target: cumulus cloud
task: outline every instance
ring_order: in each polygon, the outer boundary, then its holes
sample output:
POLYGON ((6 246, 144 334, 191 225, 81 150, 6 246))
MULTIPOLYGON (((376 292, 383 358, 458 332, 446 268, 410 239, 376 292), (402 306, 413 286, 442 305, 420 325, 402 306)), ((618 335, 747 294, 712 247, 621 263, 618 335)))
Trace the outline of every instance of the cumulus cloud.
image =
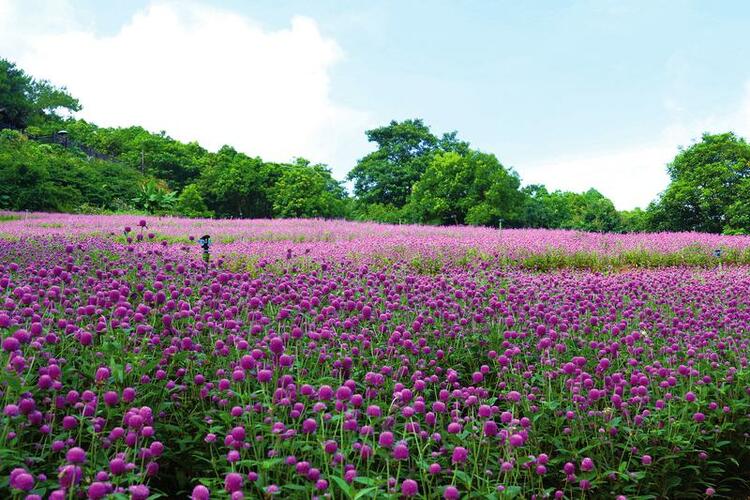
POLYGON ((345 55, 336 41, 322 34, 315 20, 305 17, 293 17, 287 29, 269 30, 252 19, 232 12, 193 3, 157 2, 138 12, 113 35, 99 35, 70 13, 67 2, 56 0, 44 2, 56 11, 53 20, 34 25, 23 1, 0 0, 0 13, 5 13, 7 33, 0 38, 18 64, 32 74, 66 86, 85 106, 79 116, 105 126, 125 126, 139 124, 152 131, 163 131, 183 141, 196 140, 211 150, 227 143, 246 153, 274 161, 287 161, 298 155, 330 165, 341 178, 365 148, 364 130, 370 123, 367 113, 338 104, 331 97, 330 71, 345 55))
MULTIPOLYGON (((679 146, 686 147, 699 140, 704 132, 719 133, 733 130, 740 137, 750 138, 750 81, 745 85, 744 94, 733 113, 707 116, 697 120, 676 122, 664 129, 657 140, 651 143, 639 144, 612 150, 556 158, 525 165, 519 165, 519 171, 525 184, 544 184, 550 189, 559 189, 580 192, 593 187, 612 200, 618 209, 644 208, 670 183, 665 166, 677 155, 679 146)), ((665 103, 667 110, 679 105, 669 98, 665 103)))
POLYGON ((618 209, 629 209, 637 206, 644 207, 669 183, 664 165, 673 158, 676 152, 676 145, 652 144, 617 150, 545 161, 519 169, 525 184, 544 184, 551 190, 558 189, 581 192, 593 187, 612 200, 618 209))

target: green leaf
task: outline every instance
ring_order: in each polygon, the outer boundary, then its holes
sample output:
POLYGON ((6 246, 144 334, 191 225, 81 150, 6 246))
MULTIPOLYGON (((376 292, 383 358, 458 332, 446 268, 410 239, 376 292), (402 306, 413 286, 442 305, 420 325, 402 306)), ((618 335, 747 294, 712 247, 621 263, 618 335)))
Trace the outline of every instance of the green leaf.
POLYGON ((512 485, 514 486, 508 486, 503 492, 503 497, 506 498, 514 498, 520 495, 522 491, 521 487, 516 485, 512 485))
POLYGON ((332 475, 331 478, 345 494, 346 494, 347 498, 352 498, 352 489, 350 485, 340 476, 332 475))
MULTIPOLYGON (((363 497, 365 497, 370 498, 370 494, 373 493, 379 489, 377 486, 372 486, 374 487, 369 487, 359 491, 357 493, 354 497, 354 500, 358 500, 363 497)), ((373 499, 376 495, 372 495, 373 499)))

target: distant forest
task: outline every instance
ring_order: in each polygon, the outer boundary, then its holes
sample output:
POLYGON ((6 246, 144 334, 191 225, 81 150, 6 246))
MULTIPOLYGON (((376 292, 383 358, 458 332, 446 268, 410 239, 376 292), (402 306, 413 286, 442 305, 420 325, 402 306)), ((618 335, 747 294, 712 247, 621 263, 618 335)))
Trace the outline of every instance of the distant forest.
POLYGON ((397 223, 458 224, 511 227, 558 228, 603 232, 692 231, 737 234, 750 234, 750 144, 732 133, 704 134, 701 141, 679 151, 667 168, 672 182, 645 210, 617 211, 610 200, 594 189, 581 193, 546 189, 544 185, 522 186, 518 173, 502 164, 494 154, 477 150, 453 132, 436 135, 420 118, 395 122, 364 132, 378 148, 360 159, 347 176, 354 189, 349 194, 342 183, 334 179, 328 166, 300 158, 288 163, 267 162, 225 146, 212 153, 195 142, 185 143, 173 139, 164 132, 152 133, 141 127, 107 128, 67 116, 82 106, 65 88, 34 78, 8 60, 0 59, 0 209, 87 213, 145 213, 203 217, 281 218, 294 217, 336 218, 397 223))

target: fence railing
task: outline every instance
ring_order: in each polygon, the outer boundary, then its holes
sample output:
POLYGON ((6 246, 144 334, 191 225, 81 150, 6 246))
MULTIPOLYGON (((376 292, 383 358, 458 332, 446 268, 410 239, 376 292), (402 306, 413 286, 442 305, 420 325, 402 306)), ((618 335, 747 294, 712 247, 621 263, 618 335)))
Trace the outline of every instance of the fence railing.
POLYGON ((78 141, 72 139, 65 133, 58 132, 50 135, 39 136, 27 134, 27 137, 35 141, 43 143, 60 145, 68 149, 78 150, 86 155, 90 160, 91 158, 118 163, 122 163, 119 159, 110 155, 102 153, 78 141))

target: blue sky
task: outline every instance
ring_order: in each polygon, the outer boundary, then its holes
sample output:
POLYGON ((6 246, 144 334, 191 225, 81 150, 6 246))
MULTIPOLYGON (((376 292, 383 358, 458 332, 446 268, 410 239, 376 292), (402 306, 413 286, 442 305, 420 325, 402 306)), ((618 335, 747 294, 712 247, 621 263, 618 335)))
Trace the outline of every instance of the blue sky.
POLYGON ((127 125, 134 120, 186 140, 195 139, 214 148, 222 138, 248 153, 280 160, 298 156, 329 163, 340 179, 372 147, 365 142, 363 130, 396 119, 421 117, 437 132, 456 130, 476 147, 496 154, 505 165, 516 169, 525 183, 542 182, 553 188, 580 190, 593 186, 612 198, 619 209, 645 205, 666 186, 665 163, 704 131, 731 131, 750 136, 750 39, 744 35, 750 15, 750 2, 619 2, 597 1, 535 2, 446 1, 442 2, 267 1, 167 2, 135 1, 40 1, 0 0, 0 11, 14 25, 0 46, 31 72, 68 86, 84 104, 83 116, 108 125, 127 125), (148 97, 149 86, 128 79, 146 71, 153 86, 164 87, 165 97, 148 97), (158 38, 161 24, 168 40, 198 40, 189 53, 178 55, 185 43, 170 44, 158 38), (58 48, 79 54, 85 63, 61 64, 58 48), (162 105, 177 88, 184 90, 183 105, 162 105), (106 66, 107 54, 121 55, 122 65, 106 66), (219 92, 235 95, 233 100, 208 97, 219 92), (40 24, 35 17, 51 13, 55 19, 40 24), (274 109, 281 109, 284 120, 274 121, 274 109), (224 78, 207 77, 204 72, 223 73, 224 78), (212 120, 211 128, 190 122, 212 120), (229 129, 247 128, 247 137, 229 129), (110 103, 114 98, 123 101, 121 109, 110 103), (176 58, 181 65, 161 64, 176 58), (103 88, 119 92, 101 95, 103 88))

